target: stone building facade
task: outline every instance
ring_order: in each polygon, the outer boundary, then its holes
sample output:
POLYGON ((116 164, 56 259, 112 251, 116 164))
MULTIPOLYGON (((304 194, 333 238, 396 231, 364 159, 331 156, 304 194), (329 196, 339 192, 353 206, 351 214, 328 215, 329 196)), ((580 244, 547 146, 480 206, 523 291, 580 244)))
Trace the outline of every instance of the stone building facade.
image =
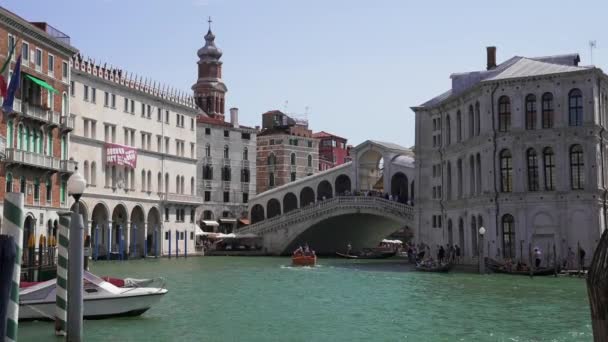
POLYGON ((205 37, 205 45, 198 52, 198 80, 192 87, 197 105, 209 115, 199 115, 197 122, 197 174, 198 179, 197 194, 204 201, 197 214, 199 227, 207 231, 219 231, 230 234, 240 222, 247 225, 247 205, 249 198, 255 195, 256 185, 256 172, 255 161, 257 129, 240 125, 238 118, 238 108, 230 108, 230 122, 225 121, 224 104, 227 88, 222 80, 221 50, 215 46, 215 37, 210 28, 205 37))
POLYGON ((491 47, 488 51, 488 70, 453 74, 450 90, 413 109, 416 116, 416 233, 416 240, 434 246, 441 244, 457 244, 462 248, 466 262, 475 262, 479 254, 479 227, 485 227, 484 255, 496 259, 514 259, 527 261, 531 249, 538 248, 543 252, 542 266, 553 262, 553 247, 560 262, 566 257, 570 248, 575 254, 579 245, 590 256, 606 224, 606 183, 605 128, 607 120, 608 78, 599 68, 579 66, 579 56, 575 54, 532 58, 514 57, 496 66, 496 49, 491 47))
POLYGON ((73 118, 69 115, 70 101, 68 94, 71 75, 69 64, 71 56, 78 51, 70 43, 70 37, 46 23, 32 23, 0 7, 0 60, 4 63, 8 58, 10 52, 15 46, 10 65, 10 78, 14 77, 17 59, 21 56, 19 84, 11 110, 4 110, 0 123, 0 149, 3 155, 0 167, 0 210, 2 210, 4 197, 7 192, 23 192, 25 201, 25 214, 24 247, 31 239, 38 245, 41 235, 57 237, 58 211, 69 209, 69 201, 67 191, 67 180, 74 171, 76 165, 71 156, 70 133, 74 127, 73 118))
POLYGON ((312 131, 308 127, 308 123, 294 120, 278 110, 263 113, 263 127, 257 138, 256 156, 257 178, 256 182, 258 194, 278 186, 280 186, 318 172, 319 168, 319 140, 313 137, 312 131))
POLYGON ((146 254, 182 254, 194 252, 196 209, 202 201, 196 194, 196 117, 200 113, 194 102, 194 98, 156 87, 148 81, 129 75, 125 71, 94 63, 77 55, 73 60, 70 98, 72 103, 71 114, 76 123, 74 132, 71 136, 71 152, 87 182, 87 189, 81 199, 81 208, 88 230, 93 240, 93 250, 98 250, 101 257, 119 251, 121 235, 125 253, 132 257, 138 257, 146 254), (126 148, 136 151, 136 165, 120 165, 109 160, 108 151, 112 148, 126 148))

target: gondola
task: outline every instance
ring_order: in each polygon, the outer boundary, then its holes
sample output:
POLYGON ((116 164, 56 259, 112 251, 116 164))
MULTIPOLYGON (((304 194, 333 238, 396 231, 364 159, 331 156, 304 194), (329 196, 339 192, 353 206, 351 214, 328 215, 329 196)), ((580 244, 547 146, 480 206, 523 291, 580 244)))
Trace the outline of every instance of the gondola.
POLYGON ((543 267, 537 268, 530 272, 530 270, 510 270, 506 269, 504 265, 496 261, 491 259, 487 259, 486 262, 487 267, 494 273, 500 273, 518 275, 531 276, 540 276, 555 275, 556 271, 555 267, 543 267))
POLYGON ((421 264, 417 264, 416 266, 416 270, 419 271, 426 272, 430 272, 445 273, 450 271, 453 265, 452 263, 447 263, 449 264, 444 264, 432 266, 425 266, 421 264))
POLYGON ((352 259, 383 259, 392 257, 396 255, 396 251, 392 251, 388 252, 385 251, 381 252, 370 250, 365 250, 360 253, 356 254, 347 254, 336 252, 336 255, 343 258, 352 259))
POLYGON ((336 255, 343 258, 350 259, 359 259, 359 256, 355 255, 339 253, 340 252, 336 252, 336 255))

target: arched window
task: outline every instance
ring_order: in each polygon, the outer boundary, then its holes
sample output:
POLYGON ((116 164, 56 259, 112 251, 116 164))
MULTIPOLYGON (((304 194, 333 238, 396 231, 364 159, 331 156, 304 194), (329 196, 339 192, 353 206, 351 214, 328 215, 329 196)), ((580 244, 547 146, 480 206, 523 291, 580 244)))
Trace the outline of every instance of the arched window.
POLYGON ((451 162, 448 161, 447 166, 447 196, 448 200, 451 200, 452 198, 452 179, 451 162))
POLYGON ((195 193, 195 182, 194 177, 191 177, 190 191, 190 195, 192 195, 192 197, 195 193))
POLYGON ((307 165, 308 167, 312 167, 312 155, 308 155, 307 158, 307 165))
POLYGON ((581 126, 583 121, 583 107, 582 92, 578 89, 575 88, 570 91, 568 99, 569 107, 569 126, 581 126))
POLYGON ((271 172, 269 174, 269 187, 274 187, 275 185, 275 181, 274 174, 275 173, 271 172))
POLYGON ((180 176, 176 176, 176 182, 175 193, 178 194, 181 192, 180 189, 180 176))
POLYGON ((17 145, 18 149, 23 150, 25 147, 25 140, 27 140, 27 138, 25 135, 25 129, 23 125, 24 124, 19 124, 18 128, 17 141, 17 145))
POLYGON ((552 128, 554 125, 554 110, 553 97, 552 93, 545 93, 542 97, 542 129, 548 128, 552 128))
POLYGON ((32 129, 33 135, 33 139, 32 152, 37 153, 39 153, 38 148, 39 144, 38 143, 39 138, 38 135, 38 130, 34 129, 33 131, 32 129))
POLYGON ((555 158, 554 153, 551 147, 546 147, 543 151, 544 176, 545 178, 545 190, 555 190, 555 158))
POLYGON ((213 167, 210 165, 204 165, 203 168, 203 179, 205 180, 209 180, 213 179, 213 167))
POLYGON ((272 153, 268 156, 267 160, 267 164, 270 166, 275 166, 276 164, 276 156, 272 153))
POLYGON ((248 168, 243 168, 241 174, 241 182, 246 183, 248 183, 250 180, 250 173, 248 168))
POLYGON ((290 157, 291 166, 292 165, 296 165, 296 154, 294 153, 292 153, 290 157))
POLYGON ((165 193, 168 194, 169 192, 169 175, 167 172, 165 175, 165 179, 164 183, 165 187, 165 193))
MULTIPOLYGON (((131 190, 135 190, 136 189, 136 185, 135 173, 134 169, 132 169, 129 171, 125 170, 125 173, 130 172, 130 183, 131 181, 130 188, 131 190)), ((129 184, 125 184, 125 187, 129 186, 127 185, 129 184)))
POLYGON ((147 175, 147 191, 150 192, 152 191, 152 185, 151 187, 152 182, 151 177, 151 172, 152 171, 148 170, 147 175))
POLYGON ((47 133, 47 141, 46 152, 48 156, 52 156, 53 154, 53 130, 51 129, 49 129, 47 133))
POLYGON ((462 117, 461 112, 462 111, 458 110, 456 116, 456 136, 457 142, 461 142, 462 140, 462 117))
POLYGON ((23 139, 24 141, 24 149, 29 152, 31 152, 32 148, 31 139, 32 141, 32 133, 29 127, 26 127, 25 130, 25 135, 23 139))
POLYGON ((13 192, 13 176, 11 172, 8 172, 6 175, 6 193, 13 192))
POLYGON ((570 166, 571 182, 571 186, 573 190, 580 190, 584 189, 584 183, 585 179, 584 174, 584 167, 583 150, 581 146, 577 144, 570 147, 570 166))
POLYGON ((476 193, 479 194, 481 193, 481 157, 480 153, 477 153, 476 156, 476 193))
POLYGON ((470 176, 469 193, 470 196, 473 196, 475 192, 475 159, 473 155, 472 154, 469 158, 469 172, 470 176))
POLYGON ((229 149, 228 145, 225 145, 224 148, 224 159, 229 159, 229 149))
POLYGON ((472 105, 470 105, 469 108, 468 120, 469 122, 469 138, 473 137, 475 133, 474 111, 474 110, 472 105))
POLYGON ((248 159, 248 149, 246 146, 243 150, 243 160, 247 161, 248 159))
POLYGON ((96 162, 92 161, 90 167, 90 177, 89 184, 93 185, 94 187, 96 184, 96 162))
POLYGON ((47 179, 45 184, 46 190, 46 202, 49 203, 51 202, 52 198, 52 181, 50 177, 48 178, 47 179))
POLYGON ((458 198, 462 198, 463 196, 463 174, 462 163, 462 159, 458 159, 457 164, 457 192, 458 198))
POLYGON ((62 135, 61 138, 61 159, 63 160, 67 160, 68 152, 68 148, 67 135, 62 135))
POLYGON ((38 142, 38 153, 43 154, 44 152, 44 147, 43 149, 44 141, 44 135, 42 129, 39 129, 38 134, 39 137, 38 142))
POLYGON ((13 148, 14 138, 14 125, 13 120, 9 120, 7 123, 7 147, 9 148, 13 148))
POLYGON ((528 189, 528 191, 539 191, 539 179, 538 164, 537 155, 536 151, 532 148, 531 148, 526 151, 527 165, 528 189))
POLYGON ((146 172, 147 171, 143 170, 141 172, 141 191, 146 191, 146 172))
POLYGON ((211 148, 210 144, 206 144, 205 149, 205 156, 207 157, 211 157, 211 148))
POLYGON ((39 202, 40 198, 40 182, 39 178, 35 178, 34 181, 34 201, 39 202))
POLYGON ((499 98, 498 105, 499 127, 499 131, 504 132, 509 131, 511 124, 511 110, 510 101, 507 96, 502 96, 499 98))
POLYGON ((224 166, 222 169, 222 180, 225 181, 231 181, 231 170, 230 166, 224 166))
POLYGON ((516 251, 515 247, 516 243, 515 238, 514 223, 514 219, 512 215, 507 214, 502 217, 502 238, 503 258, 508 259, 516 259, 516 251))
POLYGON ((90 184, 89 168, 89 164, 88 161, 84 161, 84 173, 83 177, 85 178, 85 182, 88 184, 86 185, 90 184))
POLYGON ((475 125, 476 135, 479 136, 480 134, 480 106, 479 102, 476 102, 475 107, 475 125))
POLYGON ((159 193, 162 192, 162 174, 159 172, 158 171, 157 178, 157 190, 159 193))
POLYGON ((512 156, 509 150, 505 149, 500 152, 500 161, 501 183, 501 192, 512 192, 512 156))
POLYGON ((20 179, 20 192, 24 194, 26 193, 26 178, 23 176, 21 176, 20 179))
POLYGON ((536 96, 532 94, 530 94, 526 96, 525 101, 525 126, 526 130, 533 130, 535 129, 536 117, 536 96))
POLYGON ((68 103, 67 94, 64 92, 62 95, 62 114, 63 116, 67 116, 68 114, 68 103))
POLYGON ((446 117, 446 133, 445 131, 446 137, 446 145, 450 145, 451 143, 451 122, 450 117, 448 114, 446 117))

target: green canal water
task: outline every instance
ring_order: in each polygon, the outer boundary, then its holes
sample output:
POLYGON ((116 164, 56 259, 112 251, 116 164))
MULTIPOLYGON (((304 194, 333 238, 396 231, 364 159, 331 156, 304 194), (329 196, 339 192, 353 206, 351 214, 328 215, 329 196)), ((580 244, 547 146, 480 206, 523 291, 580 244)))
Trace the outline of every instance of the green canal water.
MULTIPOLYGON (((320 266, 312 268, 291 268, 289 258, 243 257, 193 257, 186 259, 141 260, 124 262, 98 262, 90 267, 95 274, 139 278, 164 276, 169 292, 159 304, 140 317, 85 321, 85 341, 592 341, 590 317, 584 281, 580 279, 543 277, 531 278, 505 275, 445 274, 418 273, 398 260, 378 261, 357 261, 338 259, 320 259, 320 266)), ((19 341, 53 341, 53 324, 48 322, 26 322, 19 325, 19 341)))

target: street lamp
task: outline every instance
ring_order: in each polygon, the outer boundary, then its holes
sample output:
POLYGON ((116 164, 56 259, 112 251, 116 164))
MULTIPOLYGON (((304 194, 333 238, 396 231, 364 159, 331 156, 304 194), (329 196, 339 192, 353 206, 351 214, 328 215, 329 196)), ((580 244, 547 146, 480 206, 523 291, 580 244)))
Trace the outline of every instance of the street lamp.
POLYGON ((83 254, 84 240, 83 236, 84 230, 84 225, 82 217, 79 213, 79 200, 83 193, 86 187, 86 181, 76 168, 75 172, 69 178, 67 184, 67 192, 74 197, 76 206, 74 211, 71 216, 71 220, 69 232, 69 244, 68 257, 70 261, 68 264, 68 322, 67 341, 82 341, 83 315, 83 271, 84 265, 83 254))
POLYGON ((485 273, 485 264, 483 246, 484 248, 484 241, 483 241, 485 233, 486 233, 486 230, 483 226, 479 228, 479 273, 481 274, 485 273))

